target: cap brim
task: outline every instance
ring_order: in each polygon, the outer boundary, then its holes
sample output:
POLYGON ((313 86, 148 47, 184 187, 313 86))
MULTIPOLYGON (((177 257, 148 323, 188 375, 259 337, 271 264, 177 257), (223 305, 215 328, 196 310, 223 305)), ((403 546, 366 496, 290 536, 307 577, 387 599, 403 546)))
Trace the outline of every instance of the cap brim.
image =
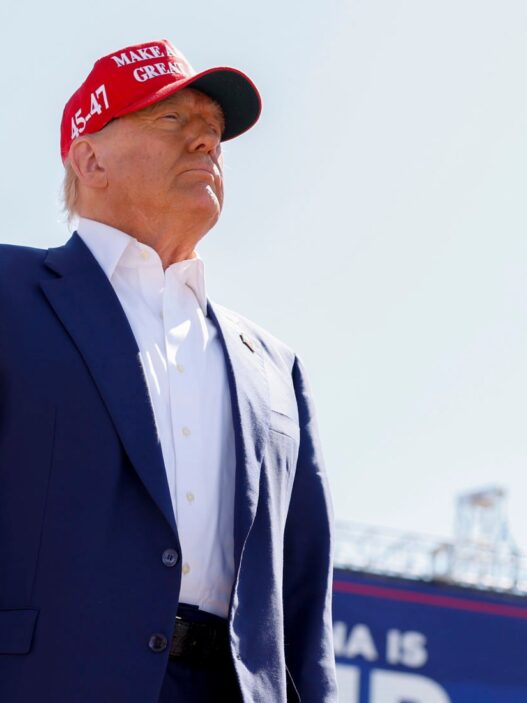
POLYGON ((206 94, 219 103, 223 110, 225 121, 225 130, 222 136, 222 142, 238 136, 252 127, 259 118, 261 111, 261 99, 258 91, 250 79, 242 72, 229 68, 214 68, 200 73, 193 77, 187 84, 192 86, 206 94))
POLYGON ((118 117, 134 112, 164 99, 184 88, 191 86, 201 91, 219 103, 223 111, 225 120, 225 129, 222 135, 221 141, 226 141, 240 135, 252 127, 259 118, 261 111, 261 100, 258 90, 250 79, 239 70, 227 67, 216 67, 201 72, 181 81, 165 85, 157 91, 146 98, 128 106, 114 117, 118 117))

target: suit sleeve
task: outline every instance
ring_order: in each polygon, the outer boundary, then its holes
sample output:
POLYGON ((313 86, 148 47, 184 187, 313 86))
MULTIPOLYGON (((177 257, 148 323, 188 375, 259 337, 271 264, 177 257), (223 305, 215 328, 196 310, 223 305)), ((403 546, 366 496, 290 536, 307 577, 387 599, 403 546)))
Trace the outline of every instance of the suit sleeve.
POLYGON ((284 535, 284 578, 283 585, 286 664, 303 703, 337 703, 337 692, 333 643, 331 602, 332 590, 333 509, 321 448, 315 411, 309 385, 302 362, 296 356, 292 372, 299 413, 300 442, 298 459, 284 535))

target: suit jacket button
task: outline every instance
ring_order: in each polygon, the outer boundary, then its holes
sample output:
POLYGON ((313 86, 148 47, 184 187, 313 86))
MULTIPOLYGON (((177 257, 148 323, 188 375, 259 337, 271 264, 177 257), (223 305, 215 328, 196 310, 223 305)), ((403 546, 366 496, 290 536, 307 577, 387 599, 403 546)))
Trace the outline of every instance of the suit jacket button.
POLYGON ((149 642, 149 647, 152 651, 157 652, 161 652, 165 650, 167 646, 168 642, 166 637, 163 634, 157 633, 151 636, 149 642))
POLYGON ((168 567, 172 567, 176 565, 179 559, 179 553, 174 549, 166 549, 162 555, 162 561, 164 565, 168 567))

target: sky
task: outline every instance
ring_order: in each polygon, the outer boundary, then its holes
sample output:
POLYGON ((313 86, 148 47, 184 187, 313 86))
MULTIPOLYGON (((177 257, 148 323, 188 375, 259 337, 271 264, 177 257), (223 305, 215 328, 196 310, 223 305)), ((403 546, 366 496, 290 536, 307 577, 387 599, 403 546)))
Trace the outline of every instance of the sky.
POLYGON ((507 489, 509 522, 516 543, 527 548, 527 329, 525 321, 527 247, 525 198, 527 153, 527 4, 522 0, 326 0, 190 2, 94 0, 84 7, 60 0, 29 4, 5 0, 0 5, 1 67, 0 71, 1 241, 43 247, 62 245, 71 234, 60 207, 62 168, 59 152, 59 126, 63 106, 99 57, 130 44, 166 38, 183 51, 196 70, 227 64, 247 72, 262 92, 264 108, 258 125, 224 147, 226 203, 220 222, 199 245, 210 298, 245 315, 291 346, 304 362, 310 378, 337 520, 447 537, 453 534, 455 499, 461 493, 497 484, 507 489))

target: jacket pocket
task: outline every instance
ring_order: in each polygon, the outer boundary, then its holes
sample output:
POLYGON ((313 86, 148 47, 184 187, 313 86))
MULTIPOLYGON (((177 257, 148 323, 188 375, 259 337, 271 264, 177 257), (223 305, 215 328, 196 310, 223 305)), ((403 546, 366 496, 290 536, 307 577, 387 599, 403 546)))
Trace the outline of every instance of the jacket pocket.
POLYGON ((30 651, 32 642, 33 634, 38 614, 38 610, 32 609, 20 609, 16 610, 0 610, 0 654, 25 654, 30 651))

